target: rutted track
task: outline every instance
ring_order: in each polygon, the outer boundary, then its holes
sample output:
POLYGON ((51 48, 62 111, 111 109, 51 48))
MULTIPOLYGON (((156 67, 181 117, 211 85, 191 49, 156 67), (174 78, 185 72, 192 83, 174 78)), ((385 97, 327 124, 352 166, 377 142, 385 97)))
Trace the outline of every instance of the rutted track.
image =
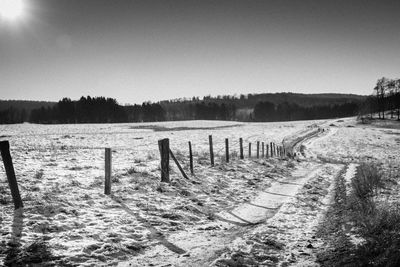
POLYGON ((291 157, 295 157, 300 152, 300 148, 301 144, 305 142, 307 140, 309 140, 317 136, 321 133, 322 129, 316 125, 313 125, 308 129, 291 136, 285 137, 283 141, 283 145, 288 152, 291 157))
MULTIPOLYGON (((273 219, 275 217, 279 218, 287 212, 287 204, 298 201, 300 191, 306 198, 310 196, 308 191, 310 184, 317 188, 329 187, 335 178, 343 169, 344 165, 338 164, 325 164, 314 161, 301 161, 289 177, 272 182, 270 187, 257 193, 250 202, 242 203, 232 210, 222 211, 213 215, 215 220, 203 225, 193 227, 183 232, 176 232, 167 237, 168 241, 188 252, 180 256, 161 245, 156 245, 150 248, 132 261, 120 264, 120 266, 152 266, 156 265, 169 266, 210 266, 228 257, 236 249, 231 245, 239 243, 255 233, 261 231, 270 224, 275 224, 274 228, 279 227, 273 219)), ((322 131, 318 126, 310 131, 306 131, 301 137, 295 138, 285 144, 295 153, 299 152, 302 143, 319 135, 322 131)), ((319 202, 327 203, 328 194, 321 194, 319 202)), ((301 229, 300 231, 298 239, 301 239, 301 229)))

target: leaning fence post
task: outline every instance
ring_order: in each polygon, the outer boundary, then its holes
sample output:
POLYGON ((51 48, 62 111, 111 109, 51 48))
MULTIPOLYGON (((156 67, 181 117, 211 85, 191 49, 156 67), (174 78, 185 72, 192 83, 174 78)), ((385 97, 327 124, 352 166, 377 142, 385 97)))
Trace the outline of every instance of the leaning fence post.
POLYGON ((249 148, 248 155, 249 153, 249 158, 251 158, 251 143, 249 143, 249 148))
POLYGON ((184 178, 189 179, 188 177, 181 166, 171 150, 169 150, 170 155, 173 160, 177 166, 181 173, 184 178))
POLYGON ((192 146, 190 141, 188 142, 189 144, 189 154, 190 164, 190 168, 191 174, 194 174, 193 165, 193 161, 192 146))
POLYGON ((158 141, 159 148, 160 152, 161 162, 161 182, 165 182, 169 183, 170 182, 169 173, 169 155, 170 151, 169 146, 169 140, 170 139, 166 138, 158 141))
POLYGON ((260 147, 260 143, 258 140, 257 142, 257 158, 259 158, 260 147))
POLYGON ((18 186, 12 161, 11 154, 10 156, 9 142, 7 141, 2 141, 1 140, 0 145, 1 154, 5 168, 6 174, 14 204, 15 209, 19 209, 19 208, 23 207, 23 205, 18 186))
POLYGON ((214 166, 214 159, 213 146, 212 135, 209 135, 209 140, 210 156, 211 166, 214 166))
POLYGON ((243 150, 243 139, 241 138, 239 139, 240 147, 240 159, 244 159, 243 150))
POLYGON ((226 162, 229 163, 229 141, 227 137, 225 140, 225 144, 226 158, 226 162))
POLYGON ((106 195, 110 195, 111 193, 111 171, 112 165, 111 160, 112 162, 111 148, 105 148, 105 188, 104 192, 106 195))

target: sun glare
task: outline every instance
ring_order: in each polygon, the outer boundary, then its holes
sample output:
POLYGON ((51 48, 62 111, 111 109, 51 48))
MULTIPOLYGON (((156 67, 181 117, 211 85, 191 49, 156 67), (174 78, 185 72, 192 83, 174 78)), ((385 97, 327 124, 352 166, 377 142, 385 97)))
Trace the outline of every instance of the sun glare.
POLYGON ((2 20, 13 21, 18 19, 22 17, 24 8, 24 5, 23 0, 0 0, 0 19, 2 20))

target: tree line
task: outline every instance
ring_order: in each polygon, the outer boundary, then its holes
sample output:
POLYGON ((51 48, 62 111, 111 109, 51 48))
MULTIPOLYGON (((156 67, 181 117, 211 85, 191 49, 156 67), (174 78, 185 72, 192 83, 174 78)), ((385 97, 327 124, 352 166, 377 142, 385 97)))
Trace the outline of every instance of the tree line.
POLYGON ((312 105, 305 94, 280 93, 266 95, 273 95, 270 101, 255 101, 254 95, 250 95, 237 97, 233 96, 226 96, 214 98, 207 96, 201 100, 197 98, 163 101, 155 103, 147 102, 140 104, 120 106, 114 98, 83 96, 78 100, 74 101, 69 98, 64 98, 60 101, 26 111, 20 109, 10 108, 0 111, 0 123, 18 123, 25 122, 49 124, 56 123, 64 124, 73 123, 113 123, 167 121, 178 120, 224 120, 247 121, 280 121, 321 119, 356 115, 362 96, 329 94, 317 95, 310 95, 310 99, 320 99, 312 105), (246 99, 255 104, 249 107, 246 103, 246 99), (301 99, 306 99, 303 105, 299 104, 301 99))
POLYGON ((359 105, 358 103, 352 102, 342 104, 328 105, 320 105, 308 107, 299 106, 298 104, 285 102, 276 105, 273 103, 266 101, 264 102, 259 102, 255 107, 252 115, 253 115, 255 121, 281 121, 304 120, 308 120, 323 119, 344 117, 353 116, 358 113, 359 105))
POLYGON ((392 79, 384 77, 377 80, 376 85, 373 90, 373 94, 367 99, 361 113, 365 114, 369 113, 372 118, 374 113, 377 113, 379 119, 385 119, 385 113, 387 114, 389 112, 392 119, 396 116, 398 121, 400 118, 400 79, 392 79))
POLYGON ((112 98, 83 96, 77 101, 73 101, 68 98, 64 98, 55 105, 51 107, 42 107, 37 109, 33 109, 31 112, 29 121, 33 123, 43 123, 47 124, 56 123, 66 124, 71 123, 119 123, 128 122, 151 121, 161 121, 165 120, 165 113, 159 104, 143 103, 142 105, 126 106, 119 105, 116 100, 112 98))

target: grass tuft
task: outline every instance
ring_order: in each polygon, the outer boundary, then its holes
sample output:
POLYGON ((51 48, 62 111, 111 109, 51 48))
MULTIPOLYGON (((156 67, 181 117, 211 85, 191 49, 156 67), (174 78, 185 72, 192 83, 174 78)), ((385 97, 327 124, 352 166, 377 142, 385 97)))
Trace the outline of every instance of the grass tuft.
POLYGON ((356 233, 366 241, 355 250, 355 257, 361 265, 378 266, 400 266, 400 254, 397 252, 400 251, 400 206, 398 204, 375 200, 379 189, 384 186, 383 175, 376 166, 370 163, 362 163, 358 168, 356 174, 351 183, 352 189, 349 196, 349 218, 356 228, 356 233))
POLYGON ((39 180, 43 177, 44 173, 45 172, 41 169, 37 171, 34 176, 34 179, 39 180))

